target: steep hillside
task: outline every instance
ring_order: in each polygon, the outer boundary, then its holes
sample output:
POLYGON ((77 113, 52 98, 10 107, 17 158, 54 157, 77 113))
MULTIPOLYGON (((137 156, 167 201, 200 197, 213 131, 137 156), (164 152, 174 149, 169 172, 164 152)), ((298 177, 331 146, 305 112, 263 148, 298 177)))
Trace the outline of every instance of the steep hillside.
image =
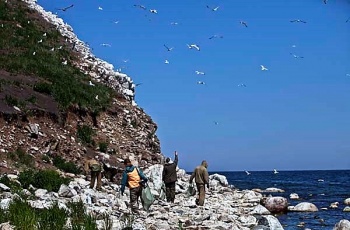
POLYGON ((33 1, 8 0, 0 2, 0 161, 0 173, 30 167, 44 168, 53 167, 52 160, 58 157, 81 166, 86 156, 102 155, 110 164, 119 166, 120 160, 127 156, 136 159, 141 166, 146 166, 159 162, 161 158, 159 141, 156 135, 157 126, 147 114, 133 102, 135 86, 129 76, 114 71, 112 65, 97 58, 91 53, 89 47, 77 38, 72 29, 55 15, 45 11, 33 1))

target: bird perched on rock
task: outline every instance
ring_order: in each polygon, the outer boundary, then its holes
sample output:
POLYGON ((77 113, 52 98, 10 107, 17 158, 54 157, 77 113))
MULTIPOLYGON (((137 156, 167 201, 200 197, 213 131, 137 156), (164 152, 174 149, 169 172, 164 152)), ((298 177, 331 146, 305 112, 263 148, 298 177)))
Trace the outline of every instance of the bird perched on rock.
POLYGON ((298 19, 296 19, 294 20, 289 21, 293 23, 295 22, 306 23, 308 22, 298 19))
POLYGON ((74 4, 70 4, 72 5, 62 8, 57 8, 57 10, 60 10, 65 12, 66 11, 74 6, 74 4))
POLYGON ((190 44, 192 45, 187 44, 187 46, 189 49, 193 49, 193 48, 198 50, 196 51, 200 51, 200 47, 199 46, 195 44, 190 44))

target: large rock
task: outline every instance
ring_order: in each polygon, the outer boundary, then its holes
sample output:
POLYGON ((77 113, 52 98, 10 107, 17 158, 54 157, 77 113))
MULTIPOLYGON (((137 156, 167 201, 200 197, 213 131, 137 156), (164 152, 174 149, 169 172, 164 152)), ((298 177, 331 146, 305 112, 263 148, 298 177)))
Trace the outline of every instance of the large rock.
POLYGON ((222 175, 216 174, 212 174, 214 175, 210 175, 209 178, 211 180, 215 180, 219 182, 221 186, 228 186, 228 182, 226 177, 222 175))
POLYGON ((348 198, 344 200, 344 204, 346 205, 350 205, 350 198, 348 198))
POLYGON ((277 213, 283 213, 287 211, 288 206, 288 202, 286 198, 282 197, 268 197, 263 201, 263 205, 272 213, 274 214, 277 213))
POLYGON ((255 207, 250 213, 250 214, 254 215, 258 214, 256 215, 270 215, 271 213, 270 211, 263 206, 261 205, 259 205, 255 207))
POLYGON ((345 219, 342 220, 341 220, 334 226, 333 230, 349 230, 350 228, 350 221, 345 219))
POLYGON ((280 223, 277 218, 271 215, 268 215, 264 216, 258 216, 257 221, 258 225, 251 229, 258 230, 283 230, 283 228, 281 224, 280 223))
POLYGON ((0 189, 1 193, 3 191, 10 191, 10 188, 4 184, 0 183, 0 189))
POLYGON ((289 211, 302 212, 317 212, 318 210, 318 208, 314 204, 307 202, 302 202, 300 203, 295 206, 289 206, 288 209, 289 211))
POLYGON ((68 186, 64 184, 62 184, 59 189, 58 194, 60 197, 64 197, 69 198, 76 196, 77 194, 76 190, 71 188, 68 186))

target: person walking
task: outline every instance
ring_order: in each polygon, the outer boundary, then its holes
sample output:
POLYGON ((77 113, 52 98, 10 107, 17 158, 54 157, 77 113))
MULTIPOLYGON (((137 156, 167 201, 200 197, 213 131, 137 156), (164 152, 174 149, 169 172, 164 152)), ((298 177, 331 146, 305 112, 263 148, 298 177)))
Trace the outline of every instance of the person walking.
POLYGON ((167 202, 169 202, 174 203, 175 197, 175 187, 177 179, 177 174, 176 170, 178 162, 178 154, 176 150, 175 153, 175 158, 173 163, 169 157, 167 158, 166 159, 162 174, 162 178, 166 188, 166 196, 167 202))
POLYGON ((204 160, 203 160, 200 166, 197 166, 192 174, 190 178, 189 183, 192 184, 194 178, 195 180, 195 181, 198 193, 198 197, 196 199, 196 204, 200 206, 202 206, 204 205, 205 195, 205 185, 207 185, 208 190, 209 188, 209 175, 207 169, 208 165, 206 161, 204 160))
POLYGON ((142 202, 142 197, 141 197, 142 191, 142 183, 146 183, 148 179, 145 176, 142 171, 131 163, 130 159, 126 158, 124 161, 125 170, 124 170, 121 183, 121 193, 123 196, 125 189, 126 185, 129 189, 130 193, 130 205, 132 212, 137 213, 139 213, 138 208, 138 199, 140 196, 142 202))
POLYGON ((97 190, 101 190, 102 183, 101 180, 101 172, 102 168, 100 163, 97 160, 95 160, 99 158, 96 156, 96 159, 93 158, 88 159, 85 164, 84 168, 86 175, 90 169, 91 180, 90 181, 90 188, 93 189, 95 185, 96 180, 97 181, 96 188, 97 190))

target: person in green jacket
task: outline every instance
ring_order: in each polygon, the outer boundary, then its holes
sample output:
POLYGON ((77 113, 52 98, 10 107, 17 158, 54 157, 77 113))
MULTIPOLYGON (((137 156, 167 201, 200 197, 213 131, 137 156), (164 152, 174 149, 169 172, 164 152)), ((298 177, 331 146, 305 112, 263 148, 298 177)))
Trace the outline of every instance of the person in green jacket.
POLYGON ((203 160, 200 166, 197 166, 192 174, 190 178, 190 184, 192 184, 194 178, 195 180, 195 181, 198 193, 198 197, 196 200, 196 204, 200 206, 202 206, 204 205, 205 195, 205 185, 207 185, 208 190, 209 188, 209 175, 207 169, 208 165, 206 161, 204 160, 203 160))

